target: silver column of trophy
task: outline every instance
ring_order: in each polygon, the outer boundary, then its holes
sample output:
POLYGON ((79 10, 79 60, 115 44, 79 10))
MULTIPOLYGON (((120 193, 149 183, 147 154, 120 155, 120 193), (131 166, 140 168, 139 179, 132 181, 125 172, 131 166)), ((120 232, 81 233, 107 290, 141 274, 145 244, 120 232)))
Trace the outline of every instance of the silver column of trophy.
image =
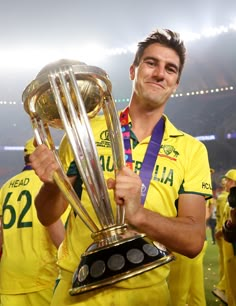
POLYGON ((23 99, 25 110, 30 116, 33 128, 38 144, 45 143, 53 151, 61 169, 55 172, 54 179, 75 212, 79 216, 89 229, 94 242, 82 254, 79 265, 74 274, 70 294, 74 295, 112 284, 147 271, 167 263, 174 259, 173 255, 163 246, 151 241, 143 234, 132 231, 124 221, 125 212, 123 206, 117 206, 114 214, 99 159, 89 119, 97 115, 101 109, 104 113, 111 146, 115 173, 125 165, 124 156, 123 141, 119 119, 112 94, 112 86, 107 74, 104 70, 94 66, 89 66, 78 61, 62 60, 45 67, 26 88, 23 93, 23 99), (74 159, 89 196, 92 207, 98 220, 91 218, 69 181, 59 159, 50 128, 60 129, 64 130, 74 154, 74 159))

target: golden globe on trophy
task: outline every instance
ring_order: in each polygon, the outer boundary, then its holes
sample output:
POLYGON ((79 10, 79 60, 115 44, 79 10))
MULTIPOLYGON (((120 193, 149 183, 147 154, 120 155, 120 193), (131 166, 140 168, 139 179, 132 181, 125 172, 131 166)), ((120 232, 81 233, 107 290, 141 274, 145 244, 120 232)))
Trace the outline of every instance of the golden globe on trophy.
POLYGON ((145 272, 169 262, 175 258, 165 247, 153 242, 143 234, 131 231, 125 223, 125 211, 123 207, 117 205, 115 212, 112 208, 97 150, 89 120, 97 115, 100 111, 104 113, 111 147, 115 173, 125 165, 123 140, 119 118, 112 95, 112 85, 106 72, 98 67, 90 66, 78 61, 66 60, 61 60, 44 67, 37 76, 26 88, 23 93, 24 110, 29 114, 37 142, 46 144, 53 151, 61 169, 55 172, 54 179, 75 212, 82 220, 91 232, 93 242, 84 252, 72 279, 72 287, 69 294, 74 295, 112 284, 145 272), (91 204, 96 216, 97 220, 91 218, 69 181, 64 171, 52 137, 51 128, 63 129, 73 151, 75 162, 89 196, 91 204))

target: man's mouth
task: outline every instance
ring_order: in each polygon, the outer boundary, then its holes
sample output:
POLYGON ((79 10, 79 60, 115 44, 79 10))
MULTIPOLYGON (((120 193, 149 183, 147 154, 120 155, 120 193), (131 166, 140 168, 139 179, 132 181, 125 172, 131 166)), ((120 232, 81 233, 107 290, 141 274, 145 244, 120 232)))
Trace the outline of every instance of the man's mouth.
POLYGON ((153 81, 147 81, 146 83, 150 85, 152 85, 156 87, 158 87, 164 89, 166 88, 161 84, 161 83, 153 81))

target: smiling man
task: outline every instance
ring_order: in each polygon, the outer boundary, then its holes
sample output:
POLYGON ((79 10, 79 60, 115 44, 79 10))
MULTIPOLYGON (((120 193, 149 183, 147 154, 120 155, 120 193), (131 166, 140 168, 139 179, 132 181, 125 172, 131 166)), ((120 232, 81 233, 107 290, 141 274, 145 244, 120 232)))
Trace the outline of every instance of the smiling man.
MULTIPOLYGON (((113 206, 124 205, 126 213, 125 217, 127 223, 139 232, 144 233, 151 239, 164 245, 171 250, 192 258, 199 254, 203 246, 205 238, 205 199, 212 196, 210 172, 207 151, 204 145, 196 139, 173 126, 164 114, 165 106, 172 93, 177 89, 185 60, 185 47, 178 34, 169 30, 156 30, 143 41, 138 44, 138 48, 133 62, 130 68, 130 78, 133 83, 133 89, 129 106, 121 113, 120 118, 122 128, 125 132, 125 151, 128 157, 127 164, 114 179, 109 162, 112 156, 111 147, 108 140, 105 147, 101 137, 107 129, 103 116, 94 119, 91 123, 97 148, 113 206)), ((72 212, 68 225, 65 239, 60 250, 58 262, 61 269, 61 277, 54 294, 52 305, 104 305, 121 306, 152 305, 169 305, 170 298, 166 280, 170 270, 168 264, 112 285, 76 296, 71 296, 67 293, 71 286, 72 277, 80 260, 80 256, 91 240, 90 232, 79 218, 72 212)), ((40 220, 44 225, 48 225, 56 221, 66 208, 68 204, 52 178, 52 174, 58 167, 53 154, 45 145, 39 145, 31 158, 32 166, 44 184, 36 200, 36 206, 40 220)), ((67 175, 75 180, 79 196, 87 209, 91 211, 88 195, 73 161, 67 175)))

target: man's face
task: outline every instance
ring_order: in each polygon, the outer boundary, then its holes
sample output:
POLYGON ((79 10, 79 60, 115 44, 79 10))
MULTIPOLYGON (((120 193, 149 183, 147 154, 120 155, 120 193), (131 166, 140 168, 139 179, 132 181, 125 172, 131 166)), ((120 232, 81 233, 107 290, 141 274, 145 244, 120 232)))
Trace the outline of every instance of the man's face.
POLYGON ((226 186, 225 187, 227 192, 231 191, 230 190, 230 188, 234 187, 236 184, 234 183, 236 182, 231 179, 227 178, 225 178, 226 184, 226 186))
POLYGON ((136 68, 133 64, 130 68, 130 78, 134 81, 133 84, 134 97, 136 97, 140 102, 145 104, 152 108, 160 107, 165 105, 171 95, 176 89, 178 85, 178 81, 179 73, 180 62, 178 54, 172 49, 162 45, 158 43, 156 43, 149 46, 145 49, 139 64, 136 68))
POLYGON ((222 178, 221 181, 221 187, 224 189, 226 185, 226 178, 222 178))

